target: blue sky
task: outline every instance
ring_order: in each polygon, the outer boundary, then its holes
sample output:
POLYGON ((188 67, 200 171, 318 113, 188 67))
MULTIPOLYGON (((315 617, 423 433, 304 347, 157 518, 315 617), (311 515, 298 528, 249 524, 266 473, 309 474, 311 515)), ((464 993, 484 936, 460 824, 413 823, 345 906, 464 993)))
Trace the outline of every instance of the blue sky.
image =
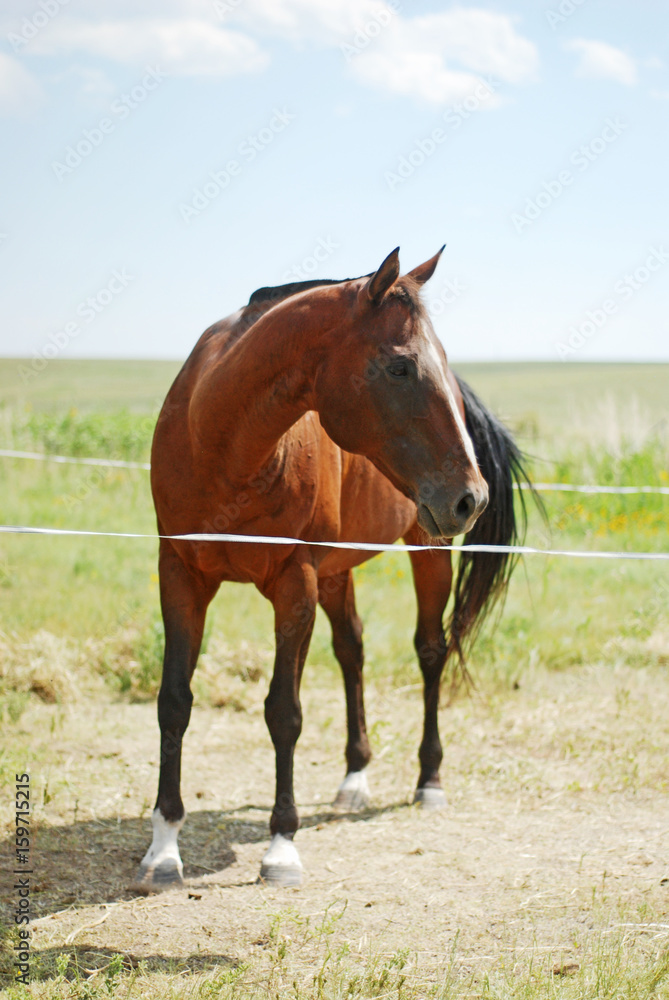
POLYGON ((4 280, 0 356, 184 358, 205 326, 241 306, 256 287, 298 277, 347 277, 369 272, 398 244, 406 271, 449 244, 426 294, 437 330, 452 360, 669 360, 669 218, 666 181, 669 147, 669 6, 662 0, 504 0, 458 5, 433 0, 105 0, 4 0, 0 17, 0 108, 3 142, 3 192, 0 210, 0 265, 4 280))

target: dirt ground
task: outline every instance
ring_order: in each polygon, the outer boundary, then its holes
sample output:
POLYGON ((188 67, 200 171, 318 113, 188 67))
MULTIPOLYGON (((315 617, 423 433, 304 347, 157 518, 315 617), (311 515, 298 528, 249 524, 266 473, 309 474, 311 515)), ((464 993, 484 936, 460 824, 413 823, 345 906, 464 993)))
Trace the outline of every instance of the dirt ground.
MULTIPOLYGON (((183 767, 185 804, 189 814, 180 842, 188 885, 159 896, 138 897, 127 889, 150 839, 150 817, 157 781, 157 728, 154 705, 82 701, 66 707, 33 705, 13 729, 14 746, 31 745, 30 758, 13 751, 10 766, 31 771, 34 794, 39 798, 34 844, 34 949, 45 957, 79 951, 85 966, 99 968, 117 951, 152 968, 204 969, 214 963, 277 962, 277 940, 291 954, 292 976, 312 976, 326 946, 362 956, 407 949, 421 975, 430 978, 454 960, 461 971, 526 967, 530 960, 568 971, 587 960, 612 936, 651 957, 666 945, 669 934, 669 819, 667 752, 669 748, 669 680, 658 670, 605 666, 565 673, 529 672, 517 690, 486 698, 463 699, 442 711, 446 809, 430 813, 409 805, 416 777, 421 713, 420 687, 368 692, 368 712, 375 754, 369 773, 373 802, 363 815, 338 816, 328 808, 343 774, 343 696, 331 683, 319 689, 316 675, 307 678, 303 700, 305 723, 297 754, 296 789, 303 824, 296 840, 306 872, 304 887, 281 891, 256 884, 272 801, 273 754, 262 716, 263 684, 255 685, 248 710, 194 708, 183 767)), ((9 824, 1 844, 5 871, 13 866, 9 824)), ((5 879, 1 900, 6 921, 11 915, 12 889, 5 879)))

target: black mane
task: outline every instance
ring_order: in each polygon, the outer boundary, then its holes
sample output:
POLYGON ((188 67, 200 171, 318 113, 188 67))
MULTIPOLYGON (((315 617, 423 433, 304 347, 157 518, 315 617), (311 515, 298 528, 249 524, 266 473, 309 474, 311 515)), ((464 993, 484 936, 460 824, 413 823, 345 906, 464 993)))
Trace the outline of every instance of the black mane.
MULTIPOLYGON (((269 301, 278 301, 289 296, 321 286, 326 286, 344 283, 347 281, 358 279, 315 279, 311 280, 290 283, 278 286, 269 286, 260 288, 253 292, 249 299, 248 305, 256 304, 269 301)), ((366 275, 363 277, 368 277, 371 275, 366 275)))
MULTIPOLYGON (((278 286, 268 286, 258 289, 251 294, 248 302, 248 306, 269 302, 278 302, 293 295, 318 287, 337 285, 358 279, 317 279, 290 283, 278 286)), ((420 287, 412 280, 410 275, 406 275, 397 281, 390 291, 388 297, 397 298, 406 303, 415 314, 424 315, 425 309, 420 297, 420 287)), ((371 272, 359 277, 363 278, 369 278, 376 272, 371 272)))

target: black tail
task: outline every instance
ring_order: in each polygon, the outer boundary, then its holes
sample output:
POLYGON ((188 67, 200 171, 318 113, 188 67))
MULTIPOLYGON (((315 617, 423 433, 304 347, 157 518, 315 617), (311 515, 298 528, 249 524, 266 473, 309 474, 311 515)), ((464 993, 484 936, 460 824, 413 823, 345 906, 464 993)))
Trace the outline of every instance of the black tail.
MULTIPOLYGON (((489 489, 489 505, 464 540, 465 544, 521 545, 525 535, 527 519, 524 493, 519 490, 520 526, 517 521, 514 500, 514 484, 532 486, 523 464, 523 456, 509 432, 482 403, 467 384, 456 376, 463 397, 467 429, 473 442, 479 467, 489 489)), ((461 675, 468 678, 465 666, 465 654, 481 626, 499 598, 503 595, 519 556, 506 552, 480 553, 460 552, 454 591, 454 605, 449 624, 447 656, 456 655, 461 675)))

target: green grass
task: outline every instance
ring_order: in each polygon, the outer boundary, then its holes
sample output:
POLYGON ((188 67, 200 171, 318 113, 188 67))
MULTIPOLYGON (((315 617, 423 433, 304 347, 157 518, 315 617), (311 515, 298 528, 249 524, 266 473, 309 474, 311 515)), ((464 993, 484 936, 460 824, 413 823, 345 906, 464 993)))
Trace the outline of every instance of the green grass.
POLYGON ((51 411, 28 411, 20 415, 13 413, 6 425, 6 433, 17 451, 22 443, 27 448, 35 448, 48 455, 64 455, 74 457, 97 457, 129 461, 136 460, 147 460, 155 422, 155 414, 138 414, 125 409, 108 412, 80 412, 74 407, 63 414, 51 411))
MULTIPOLYGON (((155 542, 149 539, 63 538, 3 535, 0 539, 0 619, 3 631, 23 642, 41 629, 76 642, 102 645, 98 666, 122 692, 135 696, 153 694, 159 677, 159 631, 155 542), (119 647, 133 637, 140 654, 117 664, 119 647)), ((659 382, 669 385, 668 368, 660 366, 470 366, 465 374, 484 397, 488 389, 500 409, 522 414, 539 407, 539 388, 545 397, 546 414, 537 408, 532 471, 537 479, 628 485, 669 483, 669 449, 660 416, 659 382), (562 397, 567 422, 569 399, 581 389, 586 369, 594 386, 627 389, 628 400, 615 409, 593 391, 590 418, 581 438, 569 433, 560 449, 556 435, 558 395, 562 397), (641 417, 640 397, 659 408, 652 416, 641 417), (636 422, 624 417, 625 408, 637 413, 636 422)), ((531 661, 559 669, 599 658, 607 648, 631 657, 661 623, 666 605, 666 567, 661 564, 574 560, 533 556, 517 569, 499 626, 484 633, 473 654, 474 675, 512 683, 531 661)), ((158 388, 165 389, 174 373, 172 364, 157 364, 149 390, 146 363, 141 363, 142 389, 134 381, 137 363, 54 362, 33 383, 35 408, 17 406, 10 391, 13 362, 0 363, 0 412, 4 413, 0 439, 2 447, 148 461, 158 388), (61 386, 70 386, 68 407, 61 406, 61 386), (71 405, 81 396, 86 403, 81 410, 71 405)), ((155 528, 148 478, 144 471, 103 469, 6 459, 0 461, 3 523, 154 534, 155 528)), ((541 547, 667 551, 669 497, 655 495, 603 496, 546 493, 547 526, 530 505, 529 542, 541 547)), ((398 553, 372 559, 356 572, 358 601, 367 629, 367 655, 369 675, 394 684, 416 678, 412 642, 414 600, 407 558, 398 553)), ((244 640, 266 652, 272 646, 270 606, 250 587, 225 584, 210 613, 210 629, 234 649, 244 640)), ((319 619, 311 655, 334 668, 326 625, 319 619)))
POLYGON ((507 363, 457 364, 455 368, 481 396, 488 405, 515 429, 522 444, 542 456, 548 446, 563 444, 566 439, 605 441, 609 436, 612 413, 623 417, 630 427, 629 416, 647 430, 665 421, 663 433, 667 434, 667 365, 650 364, 546 363, 507 363))
POLYGON ((0 359, 0 399, 5 407, 65 412, 75 405, 80 411, 117 410, 126 407, 138 412, 150 412, 159 407, 171 383, 181 367, 180 362, 164 361, 124 361, 62 360, 50 361, 44 370, 26 379, 22 378, 21 369, 30 366, 30 361, 19 359, 0 359))

